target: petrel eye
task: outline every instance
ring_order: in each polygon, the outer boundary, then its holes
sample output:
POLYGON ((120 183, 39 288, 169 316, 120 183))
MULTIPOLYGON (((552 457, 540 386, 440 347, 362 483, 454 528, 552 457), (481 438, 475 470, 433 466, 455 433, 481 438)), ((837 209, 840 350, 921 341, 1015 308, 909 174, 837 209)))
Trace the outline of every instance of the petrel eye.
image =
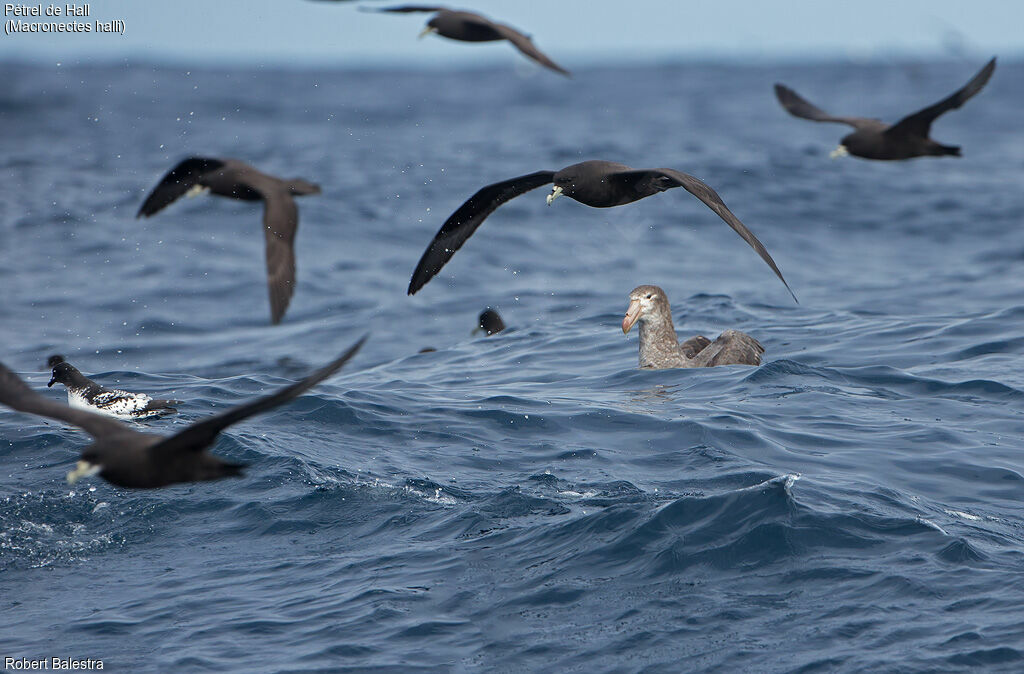
POLYGON ((646 299, 652 299, 653 297, 653 295, 652 294, 648 294, 646 297, 646 299))

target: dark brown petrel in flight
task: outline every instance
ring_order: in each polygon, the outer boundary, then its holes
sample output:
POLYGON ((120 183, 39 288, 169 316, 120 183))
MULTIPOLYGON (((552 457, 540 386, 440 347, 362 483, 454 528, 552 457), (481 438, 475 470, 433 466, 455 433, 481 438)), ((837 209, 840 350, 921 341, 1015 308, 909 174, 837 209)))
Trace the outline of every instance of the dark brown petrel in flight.
POLYGON ((109 417, 57 403, 35 393, 15 374, 0 362, 0 403, 19 411, 52 418, 80 427, 94 438, 94 442, 82 450, 76 469, 68 473, 67 479, 72 484, 79 479, 97 473, 111 484, 128 488, 157 488, 177 483, 213 480, 242 474, 243 464, 230 463, 206 452, 221 431, 254 415, 268 411, 295 398, 339 369, 358 351, 365 341, 364 337, 337 359, 298 382, 285 387, 272 394, 235 407, 225 412, 193 424, 171 436, 162 436, 135 431, 123 423, 109 417))
POLYGON ((504 203, 526 192, 553 182, 553 192, 546 198, 549 205, 562 194, 591 207, 605 208, 623 205, 677 187, 682 187, 703 202, 743 238, 771 268, 796 299, 773 259, 760 241, 730 210, 714 190, 696 177, 671 169, 636 169, 609 161, 589 160, 555 171, 541 171, 486 186, 477 192, 450 216, 432 240, 413 273, 408 290, 409 295, 414 294, 436 275, 488 216, 504 203))
POLYGON ((538 49, 533 43, 530 37, 509 26, 495 22, 476 13, 453 10, 439 6, 423 6, 409 5, 366 10, 393 13, 436 12, 436 15, 429 20, 420 35, 422 37, 432 32, 452 40, 468 42, 485 42, 507 40, 524 55, 547 68, 567 76, 572 76, 569 72, 555 63, 538 49))
POLYGON ((941 115, 950 110, 959 108, 985 86, 994 71, 997 59, 993 58, 962 88, 943 100, 906 117, 891 126, 877 119, 834 116, 816 107, 782 84, 775 84, 775 93, 782 106, 792 115, 814 121, 843 123, 854 127, 855 131, 842 139, 839 147, 830 154, 834 158, 850 154, 867 159, 888 160, 898 160, 924 156, 961 156, 960 147, 943 145, 929 138, 931 124, 941 115))
POLYGON ((320 193, 320 186, 301 179, 285 180, 262 173, 247 163, 233 159, 191 157, 184 160, 166 174, 148 196, 135 217, 148 217, 158 212, 185 194, 191 196, 208 191, 216 195, 242 200, 264 202, 264 231, 266 243, 266 260, 272 324, 279 324, 286 310, 294 290, 295 280, 295 264, 294 241, 298 225, 298 209, 293 197, 320 193))

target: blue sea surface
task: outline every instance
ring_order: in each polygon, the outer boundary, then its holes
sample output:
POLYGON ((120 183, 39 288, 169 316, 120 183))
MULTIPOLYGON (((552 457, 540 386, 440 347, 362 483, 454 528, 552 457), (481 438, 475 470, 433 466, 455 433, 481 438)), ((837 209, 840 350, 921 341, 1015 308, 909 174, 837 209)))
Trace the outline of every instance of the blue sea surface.
POLYGON ((64 400, 62 388, 47 389, 46 356, 57 352, 104 384, 185 400, 180 415, 138 425, 163 434, 296 380, 370 332, 369 344, 342 372, 287 406, 227 429, 212 451, 249 466, 244 478, 146 491, 117 489, 96 477, 69 487, 65 480, 88 436, 57 422, 0 408, 0 656, 98 658, 113 671, 546 671, 889 672, 1024 671, 1024 63, 1001 62, 986 90, 932 127, 936 140, 964 147, 964 157, 889 163, 827 158, 847 127, 795 120, 777 105, 771 85, 782 81, 828 111, 893 120, 941 99, 968 80, 985 60, 925 63, 679 64, 577 69, 571 81, 511 59, 509 65, 478 70, 370 71, 61 64, 0 64, 0 358, 46 397, 64 400), (700 202, 678 189, 621 208, 593 209, 563 198, 547 208, 541 188, 497 210, 432 282, 411 299, 405 292, 413 267, 444 219, 483 184, 594 158, 682 170, 706 180, 767 246, 801 301, 797 305, 757 255, 700 202), (269 326, 260 204, 209 197, 182 200, 148 220, 133 217, 145 195, 171 166, 188 155, 239 157, 272 174, 318 181, 324 193, 299 199, 298 286, 283 324, 269 326), (630 289, 656 283, 668 292, 681 338, 739 328, 766 347, 763 366, 640 372, 636 336, 619 330, 630 289), (493 337, 471 336, 479 311, 496 306, 511 329, 493 337))

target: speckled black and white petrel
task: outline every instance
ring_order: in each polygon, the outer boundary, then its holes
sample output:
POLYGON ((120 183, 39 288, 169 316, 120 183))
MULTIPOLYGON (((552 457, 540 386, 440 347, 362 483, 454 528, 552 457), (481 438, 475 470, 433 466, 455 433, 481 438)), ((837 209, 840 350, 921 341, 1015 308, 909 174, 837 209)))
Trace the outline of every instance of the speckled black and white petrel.
POLYGON ((274 393, 243 404, 194 424, 171 436, 161 436, 135 431, 127 425, 94 412, 69 407, 44 398, 33 391, 12 371, 0 363, 0 403, 19 411, 60 420, 79 427, 93 437, 94 442, 82 450, 76 469, 68 473, 67 479, 72 484, 81 478, 97 474, 114 485, 129 488, 156 488, 178 483, 212 480, 241 475, 244 464, 230 463, 206 452, 221 431, 234 424, 290 401, 337 371, 358 351, 365 341, 364 337, 335 360, 300 381, 280 389, 274 393))
POLYGON ((154 399, 146 394, 106 388, 86 377, 60 355, 53 355, 48 360, 48 365, 52 370, 52 377, 48 384, 51 388, 56 382, 66 386, 69 406, 80 409, 84 409, 121 419, 136 420, 176 413, 175 405, 181 404, 180 400, 154 399))
POLYGON ((184 195, 193 195, 208 191, 215 195, 242 200, 264 202, 264 215, 263 220, 266 245, 266 264, 272 323, 277 325, 281 321, 294 291, 295 279, 295 266, 294 241, 298 225, 298 209, 293 197, 320 193, 320 186, 301 179, 282 179, 262 173, 250 165, 239 160, 196 157, 190 157, 181 162, 165 175, 148 196, 138 211, 137 217, 150 217, 184 195))
POLYGON ((840 145, 830 154, 834 158, 849 154, 863 158, 879 160, 900 160, 923 156, 961 156, 960 147, 943 145, 929 138, 931 124, 942 114, 960 107, 983 88, 993 73, 997 61, 993 58, 962 88, 943 100, 908 116, 891 126, 877 119, 833 116, 800 97, 796 92, 781 84, 775 84, 775 93, 781 105, 792 115, 814 121, 843 123, 851 126, 856 130, 842 139, 840 145))
POLYGON ((553 191, 546 199, 549 206, 559 195, 564 195, 591 207, 606 208, 624 205, 673 188, 682 187, 709 207, 758 253, 797 300, 768 251, 752 232, 733 214, 715 191, 696 177, 671 169, 634 169, 622 164, 600 160, 589 160, 555 171, 541 171, 513 178, 484 187, 471 197, 450 216, 429 244, 413 273, 407 293, 413 295, 436 275, 491 213, 509 200, 544 185, 554 183, 553 191))
POLYGON ((673 323, 668 298, 660 286, 642 285, 631 291, 629 305, 622 324, 622 331, 627 334, 635 323, 639 322, 639 364, 641 368, 652 369, 711 367, 722 365, 735 364, 759 365, 764 349, 760 343, 748 334, 733 330, 725 330, 714 342, 702 335, 695 336, 680 344, 673 323))
POLYGON ((420 37, 433 33, 456 41, 473 42, 485 42, 507 40, 524 55, 545 67, 564 75, 571 76, 568 71, 555 63, 535 46, 529 36, 509 26, 495 22, 481 15, 472 12, 453 10, 439 6, 417 6, 409 5, 367 10, 394 13, 435 12, 435 16, 428 21, 420 37))

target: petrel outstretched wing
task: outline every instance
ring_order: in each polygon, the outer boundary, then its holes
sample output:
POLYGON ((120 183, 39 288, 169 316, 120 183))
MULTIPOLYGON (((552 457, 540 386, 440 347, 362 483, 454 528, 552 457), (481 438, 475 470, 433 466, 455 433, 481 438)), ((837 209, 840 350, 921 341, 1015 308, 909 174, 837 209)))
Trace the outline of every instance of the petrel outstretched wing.
POLYGON ((266 256, 267 278, 272 324, 279 324, 294 292, 296 273, 294 242, 298 225, 298 209, 292 195, 284 188, 262 191, 264 202, 264 216, 263 223, 266 246, 266 256))
POLYGON ((612 178, 624 181, 649 181, 660 185, 659 189, 670 189, 676 187, 682 187, 700 200, 713 211, 756 251, 763 261, 769 266, 791 294, 794 300, 799 302, 778 267, 764 245, 760 241, 730 210, 715 190, 694 176, 673 169, 662 168, 658 169, 634 169, 611 174, 612 178))
POLYGON ((541 171, 517 177, 487 186, 481 189, 471 197, 450 216, 435 236, 422 256, 413 273, 408 290, 409 296, 414 294, 436 275, 488 216, 504 203, 531 190, 552 182, 555 172, 551 171, 541 171))
POLYGON ((271 394, 235 407, 223 413, 193 424, 184 430, 153 445, 152 452, 200 451, 211 445, 219 433, 230 426, 257 414, 268 411, 293 399, 333 374, 358 352, 368 338, 365 336, 335 360, 300 381, 285 387, 271 394))
POLYGON ((571 78, 571 73, 554 62, 537 48, 533 43, 530 37, 515 29, 506 25, 490 22, 491 26, 522 53, 529 58, 542 65, 550 69, 571 78))
POLYGON ((985 86, 993 73, 997 60, 993 58, 963 87, 938 103, 923 109, 902 119, 885 131, 886 136, 909 135, 927 138, 930 132, 930 127, 934 120, 946 112, 958 108, 975 95, 985 86))
POLYGON ((877 119, 834 116, 815 106, 791 89, 781 84, 775 84, 775 93, 780 103, 788 112, 794 116, 813 121, 843 123, 858 128, 876 128, 884 123, 877 119))
POLYGON ((224 162, 218 159, 197 157, 191 157, 182 161, 165 175, 149 194, 137 213, 136 217, 148 217, 158 212, 185 194, 192 188, 199 184, 203 174, 224 166, 224 162))

